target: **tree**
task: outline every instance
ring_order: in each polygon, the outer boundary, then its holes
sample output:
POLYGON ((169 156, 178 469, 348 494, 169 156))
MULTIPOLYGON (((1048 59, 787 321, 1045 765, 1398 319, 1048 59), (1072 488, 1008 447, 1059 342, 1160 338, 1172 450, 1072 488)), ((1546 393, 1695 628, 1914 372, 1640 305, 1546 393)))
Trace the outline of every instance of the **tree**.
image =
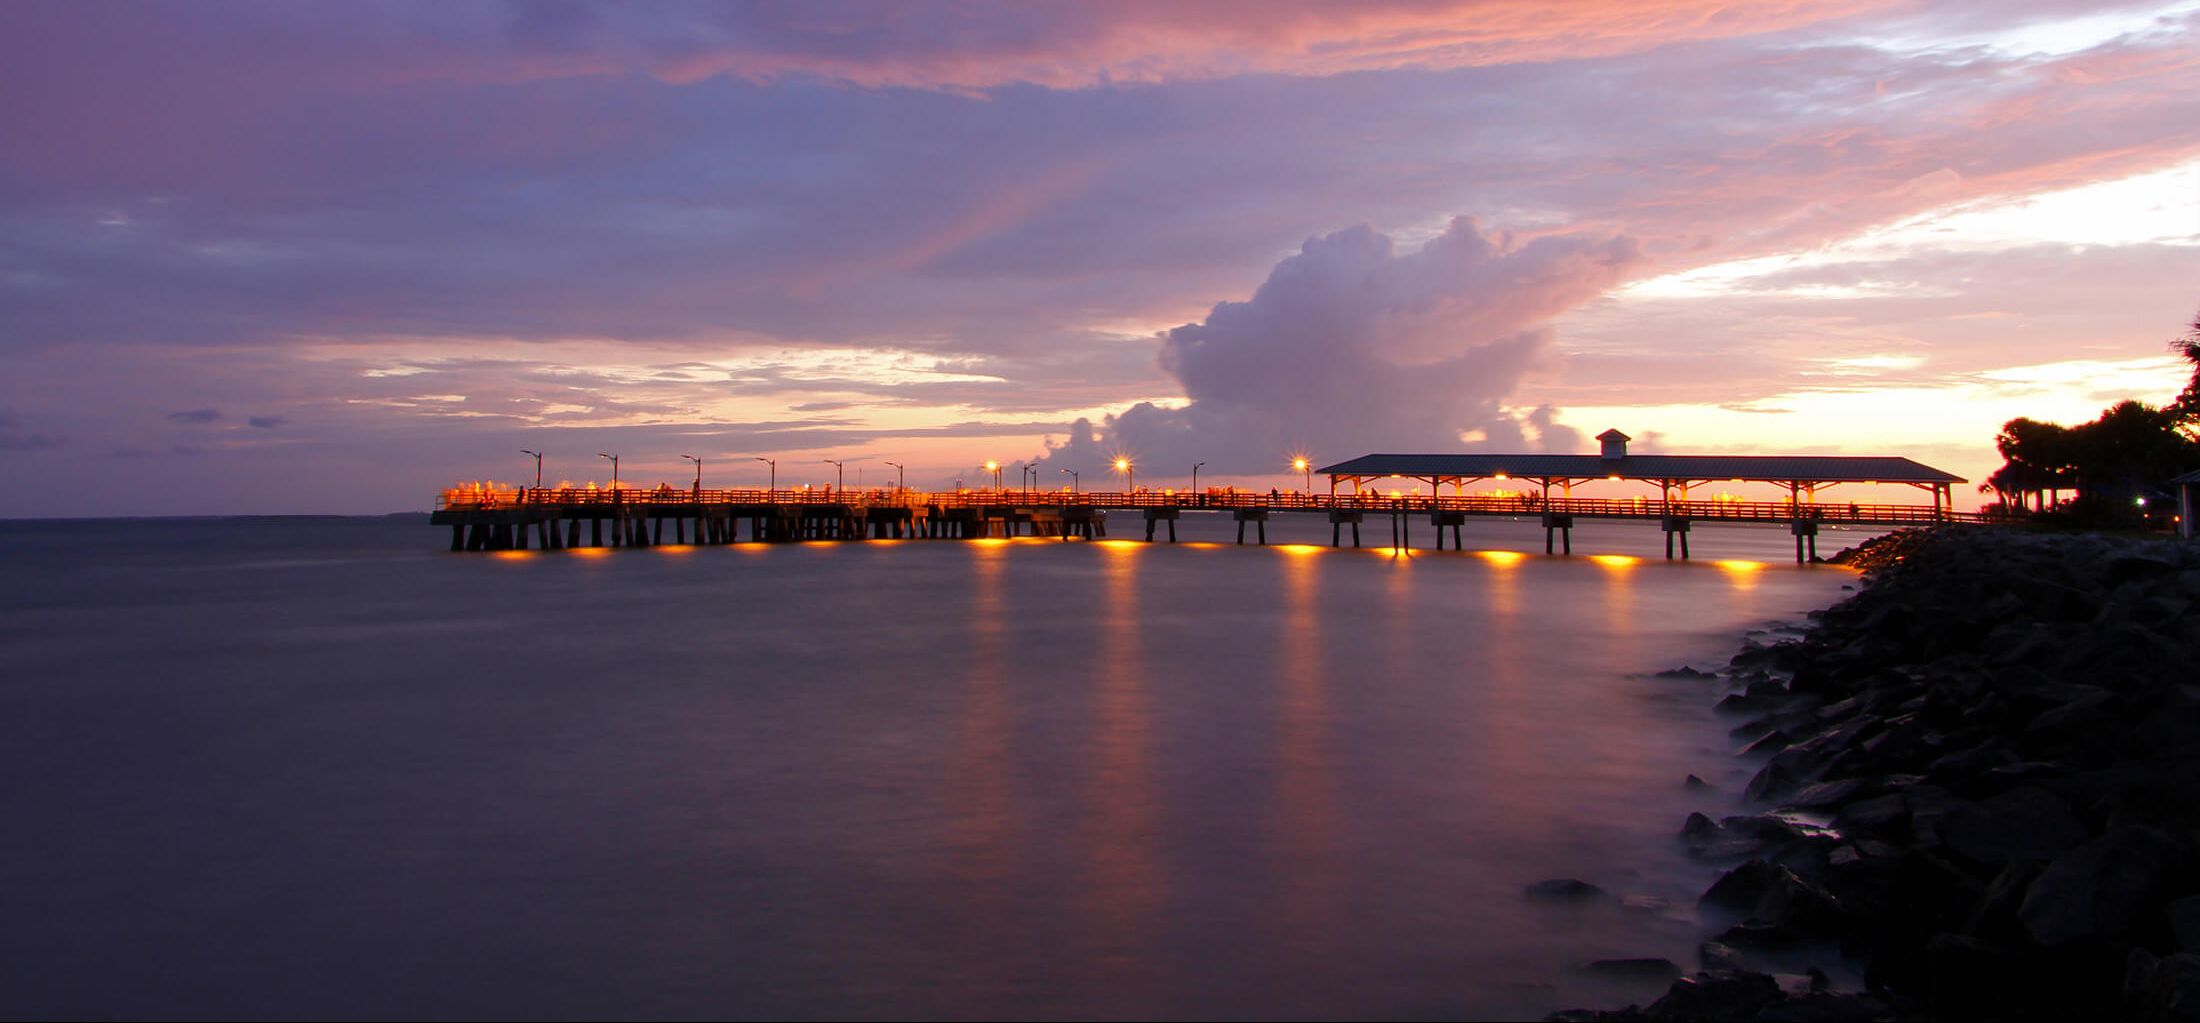
POLYGON ((2075 486, 2070 431, 2062 426, 2019 417, 2004 424, 1996 439, 1997 448, 2006 464, 1987 479, 1985 487, 2002 495, 2004 504, 2022 509, 2029 504, 2035 510, 2045 510, 2052 491, 2071 489, 2075 486))
POLYGON ((2177 418, 2177 424, 2189 437, 2200 435, 2200 314, 2196 314, 2186 333, 2169 343, 2171 350, 2192 365, 2192 376, 2179 396, 2168 408, 2177 418))

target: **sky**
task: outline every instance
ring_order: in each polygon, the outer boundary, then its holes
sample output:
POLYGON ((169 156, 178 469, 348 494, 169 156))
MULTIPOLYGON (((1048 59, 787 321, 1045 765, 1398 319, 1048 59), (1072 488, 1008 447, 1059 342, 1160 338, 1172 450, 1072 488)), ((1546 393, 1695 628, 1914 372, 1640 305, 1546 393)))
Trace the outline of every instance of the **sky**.
POLYGON ((0 358, 0 517, 421 511, 456 480, 531 481, 539 448, 547 482, 605 480, 615 452, 627 481, 690 480, 696 455, 712 487, 800 482, 885 482, 902 462, 911 486, 978 485, 985 460, 1106 487, 1115 455, 1134 459, 1141 486, 1218 482, 1289 487, 1293 454, 1328 463, 1375 451, 1594 450, 1595 433, 1622 428, 1640 451, 1901 454, 1979 481, 1997 465, 1992 436, 2012 416, 2077 423, 2121 398, 2166 402, 2188 375, 2165 347, 2200 311, 2200 1, 1652 0, 1001 3, 133 2, 16 0, 0 6, 0 358))

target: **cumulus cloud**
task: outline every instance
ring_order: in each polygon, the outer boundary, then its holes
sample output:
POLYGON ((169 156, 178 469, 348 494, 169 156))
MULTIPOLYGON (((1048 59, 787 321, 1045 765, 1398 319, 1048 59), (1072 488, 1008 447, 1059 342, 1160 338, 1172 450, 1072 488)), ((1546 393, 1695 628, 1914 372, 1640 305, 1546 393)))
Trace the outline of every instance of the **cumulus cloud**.
POLYGON ((1469 444, 1519 445, 1533 439, 1547 448, 1572 448, 1579 435, 1558 425, 1547 408, 1519 418, 1503 405, 1551 341, 1545 321, 1611 288, 1639 257, 1634 242, 1623 236, 1578 234, 1540 237, 1520 245, 1509 234, 1489 237, 1470 218, 1460 218, 1416 252, 1400 253, 1392 239, 1364 225, 1309 239, 1298 253, 1280 262, 1248 301, 1217 303, 1204 321, 1178 326, 1162 335, 1161 363, 1182 385, 1189 402, 1180 408, 1141 403, 1096 425, 1082 419, 1048 458, 1066 468, 1094 467, 1119 454, 1166 464, 1208 461, 1216 472, 1271 472, 1295 451, 1328 460, 1375 451, 1454 450, 1469 444))

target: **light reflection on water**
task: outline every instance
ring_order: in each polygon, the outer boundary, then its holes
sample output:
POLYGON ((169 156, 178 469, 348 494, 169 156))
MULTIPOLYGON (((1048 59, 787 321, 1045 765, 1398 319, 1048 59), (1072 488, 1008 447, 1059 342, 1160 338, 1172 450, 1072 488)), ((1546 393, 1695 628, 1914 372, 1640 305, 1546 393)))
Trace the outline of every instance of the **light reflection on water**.
MULTIPOLYGON (((1471 526, 1469 554, 1278 544, 1011 541, 685 548, 489 558, 444 554, 418 523, 0 524, 0 631, 10 662, 0 681, 0 870, 16 881, 0 920, 0 982, 16 1015, 202 1015, 1247 1016, 1517 1015, 1656 992, 1593 989, 1568 968, 1595 957, 1692 954, 1694 926, 1657 913, 1527 904, 1521 885, 1559 875, 1689 904, 1705 877, 1670 841, 1680 816, 1708 805, 1677 784, 1690 771, 1736 782, 1702 685, 1646 673, 1724 659, 1742 629, 1832 601, 1847 575, 1781 563, 1785 533, 1699 529, 1695 546, 1735 556, 1680 565, 1617 552, 1658 543, 1656 530, 1581 532, 1574 559, 1541 556, 1539 529, 1471 526)), ((1186 536, 1227 537, 1228 526, 1187 518, 1186 536)))

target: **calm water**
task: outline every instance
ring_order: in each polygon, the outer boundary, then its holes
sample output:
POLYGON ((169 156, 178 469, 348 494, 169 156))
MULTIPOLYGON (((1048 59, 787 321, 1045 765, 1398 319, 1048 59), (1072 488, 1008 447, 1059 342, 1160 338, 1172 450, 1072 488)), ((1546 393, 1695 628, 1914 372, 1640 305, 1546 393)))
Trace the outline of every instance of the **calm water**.
MULTIPOLYGON (((1744 632, 1837 600, 1846 572, 1797 568, 1780 529, 1700 528, 1694 563, 1664 563, 1652 525, 1578 529, 1576 551, 1630 552, 1645 559, 1544 558, 1532 524, 1472 523, 1467 554, 1107 542, 905 542, 490 556, 442 553, 448 535, 416 519, 0 523, 0 1016, 219 1016, 1207 1017, 1517 1015, 1656 992, 1591 986, 1573 967, 1599 957, 1661 955, 1692 964, 1692 898, 1709 877, 1671 839, 1683 814, 1733 799, 1683 791, 1691 771, 1732 792, 1740 780, 1704 684, 1649 672, 1722 662, 1744 632), (1672 901, 1672 908, 1554 907, 1526 902, 1521 885, 1558 875, 1672 901)), ((1221 538, 1232 525, 1190 518, 1183 533, 1221 538)), ((1270 531, 1311 540, 1324 524, 1286 521, 1270 531)))

